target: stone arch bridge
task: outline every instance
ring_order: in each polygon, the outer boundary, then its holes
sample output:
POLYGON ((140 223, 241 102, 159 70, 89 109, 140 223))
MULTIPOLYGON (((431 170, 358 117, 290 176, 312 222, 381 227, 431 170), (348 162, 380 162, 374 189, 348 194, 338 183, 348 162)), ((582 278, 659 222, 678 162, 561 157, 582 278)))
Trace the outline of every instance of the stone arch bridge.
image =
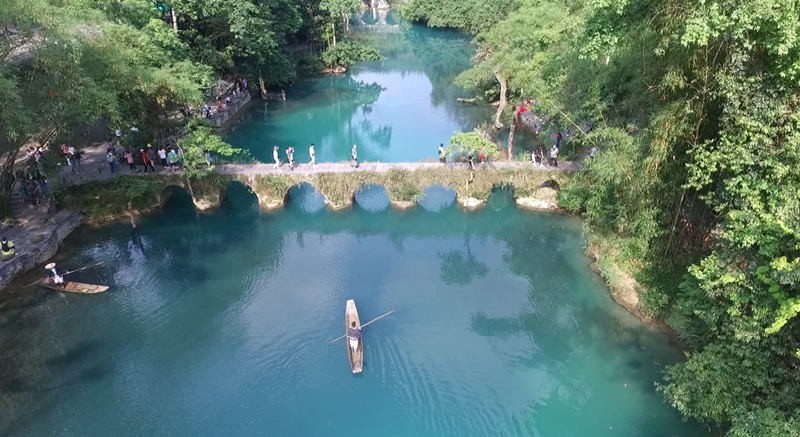
MULTIPOLYGON (((403 210, 414 208, 427 187, 438 185, 455 191, 457 204, 468 211, 482 208, 493 190, 498 187, 511 187, 518 207, 540 210, 558 210, 557 197, 558 188, 565 183, 579 166, 573 162, 564 162, 558 167, 543 167, 521 162, 505 162, 477 165, 473 173, 465 164, 442 164, 434 162, 414 163, 362 163, 355 169, 348 163, 323 163, 313 167, 305 163, 290 171, 287 164, 277 169, 271 164, 233 164, 217 166, 213 175, 202 179, 188 181, 180 176, 169 176, 164 191, 170 186, 180 186, 191 194, 195 206, 200 212, 217 208, 224 200, 228 185, 235 181, 247 186, 255 195, 262 210, 269 211, 281 208, 285 205, 292 187, 304 184, 312 185, 323 197, 328 209, 335 211, 350 208, 358 191, 367 186, 380 185, 385 188, 393 208, 403 210)), ((158 201, 162 203, 167 199, 163 192, 158 201)))

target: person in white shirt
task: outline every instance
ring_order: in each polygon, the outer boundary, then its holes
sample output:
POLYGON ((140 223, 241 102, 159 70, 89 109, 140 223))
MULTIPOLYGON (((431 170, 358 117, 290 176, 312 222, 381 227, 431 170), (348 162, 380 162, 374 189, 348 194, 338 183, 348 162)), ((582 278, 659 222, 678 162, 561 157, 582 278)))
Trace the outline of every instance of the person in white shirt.
POLYGON ((294 155, 294 150, 292 146, 288 146, 286 150, 287 161, 289 165, 290 170, 293 170, 294 166, 294 160, 293 153, 294 155))
POLYGON ((315 145, 312 143, 309 147, 310 164, 313 166, 315 166, 316 165, 315 160, 315 145))
POLYGON ((279 149, 277 145, 273 147, 273 153, 274 165, 276 169, 280 167, 281 163, 279 157, 279 149))
POLYGON ((351 152, 351 157, 352 159, 351 164, 352 166, 357 168, 359 164, 358 165, 357 150, 357 145, 355 144, 354 143, 351 152))
POLYGON ((158 149, 158 154, 162 167, 165 168, 168 166, 167 159, 167 153, 166 149, 163 146, 158 149))
POLYGON ((554 168, 558 166, 558 161, 557 161, 559 150, 557 146, 553 145, 550 150, 549 153, 551 164, 554 168))

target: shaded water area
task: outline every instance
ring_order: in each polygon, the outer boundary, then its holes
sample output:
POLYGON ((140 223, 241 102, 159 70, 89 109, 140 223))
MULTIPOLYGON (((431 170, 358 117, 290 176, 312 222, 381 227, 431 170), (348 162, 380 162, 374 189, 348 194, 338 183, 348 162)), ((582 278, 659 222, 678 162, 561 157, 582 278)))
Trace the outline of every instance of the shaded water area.
POLYGON ((353 19, 354 37, 378 49, 384 58, 380 61, 359 63, 343 75, 328 75, 300 80, 286 91, 287 101, 270 101, 266 105, 258 98, 244 119, 227 134, 226 140, 235 146, 247 149, 261 162, 272 162, 272 147, 277 144, 281 150, 280 158, 285 161, 284 148, 289 145, 295 146, 297 162, 308 161, 308 145, 315 142, 318 161, 349 161, 351 144, 358 144, 360 160, 394 162, 436 158, 438 144, 447 142, 454 132, 470 131, 478 125, 489 121, 494 111, 489 105, 460 104, 455 99, 470 96, 452 83, 457 75, 470 67, 470 58, 474 52, 470 36, 458 32, 430 28, 401 21, 395 11, 381 11, 379 18, 368 11, 353 19))
MULTIPOLYGON (((601 280, 589 269, 578 219, 517 211, 508 192, 495 192, 485 210, 466 214, 453 205, 453 193, 433 186, 415 211, 392 211, 382 187, 359 192, 355 209, 341 213, 327 212, 318 193, 306 185, 292 189, 286 210, 268 214, 259 212, 254 195, 236 183, 229 188, 228 202, 211 215, 196 215, 186 194, 180 191, 159 214, 143 220, 135 231, 125 224, 83 230, 71 236, 57 258, 67 269, 105 260, 101 267, 76 274, 74 279, 111 285, 109 292, 97 296, 69 295, 34 288, 20 289, 0 307, 0 434, 107 436, 149 435, 392 436, 694 436, 706 433, 694 424, 684 423, 654 389, 661 368, 681 356, 666 337, 646 327, 612 302, 601 280), (345 300, 355 298, 363 322, 391 309, 396 313, 365 328, 365 371, 360 377, 351 375, 344 343, 327 344, 343 332, 345 300)), ((33 273, 16 284, 33 280, 33 273)))

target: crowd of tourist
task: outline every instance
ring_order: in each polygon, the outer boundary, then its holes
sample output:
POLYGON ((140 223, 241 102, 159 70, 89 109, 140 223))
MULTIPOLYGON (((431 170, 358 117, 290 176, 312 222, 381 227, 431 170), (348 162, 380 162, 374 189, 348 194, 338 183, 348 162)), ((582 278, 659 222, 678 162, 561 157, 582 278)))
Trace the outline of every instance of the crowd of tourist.
MULTIPOLYGON (((297 164, 294 158, 295 149, 291 146, 287 146, 285 150, 286 160, 290 170, 293 170, 297 165, 297 164)), ((275 145, 272 152, 274 168, 279 169, 283 163, 280 158, 280 151, 279 146, 275 145)), ((308 149, 309 157, 309 163, 312 167, 316 167, 316 159, 315 144, 311 143, 308 149)), ((359 166, 357 149, 357 145, 353 144, 351 151, 351 166, 355 168, 359 166)))
POLYGON ((234 99, 247 92, 249 84, 247 78, 241 78, 234 81, 232 88, 229 95, 222 99, 222 95, 216 97, 220 102, 213 106, 206 103, 203 108, 203 117, 209 120, 213 119, 217 113, 227 110, 231 105, 234 99))
POLYGON ((38 144, 28 149, 28 157, 22 167, 15 172, 14 177, 14 182, 18 193, 24 202, 37 205, 45 198, 49 195, 47 180, 44 174, 44 154, 41 145, 38 144))

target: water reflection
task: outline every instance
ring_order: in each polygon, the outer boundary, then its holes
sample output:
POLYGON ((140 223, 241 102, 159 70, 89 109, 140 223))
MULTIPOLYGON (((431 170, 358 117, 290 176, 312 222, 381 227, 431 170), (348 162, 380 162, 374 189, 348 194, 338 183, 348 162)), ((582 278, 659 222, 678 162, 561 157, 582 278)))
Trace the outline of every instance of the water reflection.
POLYGON ((362 160, 399 161, 413 161, 436 156, 436 145, 447 141, 454 132, 472 130, 476 125, 489 119, 493 110, 487 105, 462 105, 455 100, 465 92, 451 83, 457 75, 469 67, 469 60, 474 50, 469 36, 452 31, 436 30, 399 21, 395 11, 378 11, 374 17, 370 11, 354 21, 355 37, 378 48, 385 59, 356 65, 346 75, 330 75, 302 80, 287 91, 287 101, 270 102, 268 106, 255 105, 250 108, 255 115, 227 134, 228 141, 237 146, 249 149, 258 160, 271 162, 271 147, 293 145, 296 149, 296 159, 301 162, 307 160, 307 145, 315 142, 318 161, 340 161, 348 159, 350 147, 356 142, 362 160), (384 26, 395 30, 389 33, 370 26, 384 26))
POLYGON ((474 279, 484 277, 489 271, 488 267, 475 256, 471 251, 469 238, 466 238, 464 242, 465 249, 463 251, 457 250, 450 251, 438 254, 441 261, 440 268, 440 277, 444 283, 451 285, 469 285, 474 279))
MULTIPOLYGON (((433 214, 422 210, 369 212, 387 201, 384 189, 363 189, 358 207, 340 214, 318 213, 319 196, 308 184, 293 188, 286 209, 266 215, 258 212, 252 193, 235 183, 228 190, 228 201, 215 213, 194 215, 188 195, 178 190, 162 214, 143 219, 135 232, 125 224, 74 234, 57 260, 65 266, 108 260, 95 271, 81 272, 80 280, 111 284, 109 293, 90 297, 33 289, 0 303, 0 409, 0 434, 44 435, 63 432, 78 435, 226 434, 323 435, 459 435, 593 435, 598 430, 617 436, 651 435, 653 429, 684 436, 697 435, 693 426, 684 424, 652 388, 661 365, 677 357, 661 338, 612 303, 598 278, 586 267, 579 222, 570 218, 521 213, 506 203, 506 208, 466 214, 452 206, 433 214), (367 342, 364 377, 352 378, 343 344, 324 347, 341 330, 344 300, 354 297, 364 320, 393 308, 397 313, 364 331, 367 342), (371 410, 354 427, 345 398, 364 400, 371 410)), ((499 190, 490 204, 510 194, 499 190)))

